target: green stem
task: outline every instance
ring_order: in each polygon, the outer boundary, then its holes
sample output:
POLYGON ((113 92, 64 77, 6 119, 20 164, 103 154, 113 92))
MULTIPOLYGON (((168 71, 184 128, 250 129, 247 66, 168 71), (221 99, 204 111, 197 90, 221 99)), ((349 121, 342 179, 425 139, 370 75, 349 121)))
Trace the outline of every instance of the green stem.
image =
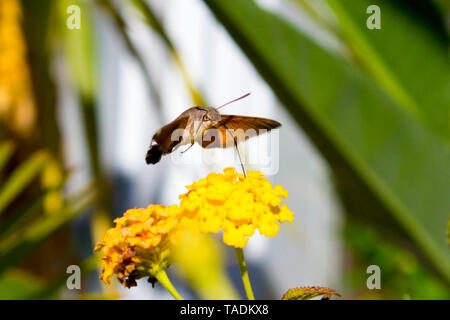
POLYGON ((242 280, 247 296, 248 300, 255 300, 254 296, 250 282, 246 266, 246 263, 243 250, 242 248, 235 248, 235 251, 239 266, 242 280))
POLYGON ((155 277, 163 286, 175 299, 179 300, 183 300, 183 299, 178 293, 172 284, 165 271, 166 270, 162 270, 155 275, 155 277))

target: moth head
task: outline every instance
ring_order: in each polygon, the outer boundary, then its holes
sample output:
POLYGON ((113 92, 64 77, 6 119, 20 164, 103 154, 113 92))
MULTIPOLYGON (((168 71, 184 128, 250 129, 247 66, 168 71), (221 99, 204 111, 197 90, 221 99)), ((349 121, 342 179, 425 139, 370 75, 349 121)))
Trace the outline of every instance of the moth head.
POLYGON ((221 117, 220 113, 214 108, 211 107, 207 108, 205 113, 203 115, 202 120, 203 122, 207 122, 216 123, 221 121, 221 117))

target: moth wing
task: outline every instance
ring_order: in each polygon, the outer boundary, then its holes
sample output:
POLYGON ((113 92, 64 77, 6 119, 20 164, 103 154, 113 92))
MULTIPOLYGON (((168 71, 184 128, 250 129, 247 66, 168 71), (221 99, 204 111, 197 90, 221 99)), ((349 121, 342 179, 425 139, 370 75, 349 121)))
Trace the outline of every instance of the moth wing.
POLYGON ((265 118, 250 117, 230 115, 221 115, 222 121, 216 125, 206 130, 203 136, 202 143, 202 148, 226 148, 234 146, 234 138, 236 138, 237 143, 245 141, 250 138, 269 131, 282 125, 277 121, 265 118))
POLYGON ((271 119, 263 118, 242 116, 230 115, 221 115, 222 120, 221 123, 226 125, 230 129, 236 130, 239 129, 243 129, 244 131, 250 129, 256 129, 254 130, 264 129, 271 130, 281 126, 279 122, 271 119))
POLYGON ((162 150, 166 152, 171 152, 173 148, 181 142, 188 122, 189 117, 181 117, 176 119, 168 124, 160 128, 153 136, 152 141, 154 141, 161 146, 162 150))

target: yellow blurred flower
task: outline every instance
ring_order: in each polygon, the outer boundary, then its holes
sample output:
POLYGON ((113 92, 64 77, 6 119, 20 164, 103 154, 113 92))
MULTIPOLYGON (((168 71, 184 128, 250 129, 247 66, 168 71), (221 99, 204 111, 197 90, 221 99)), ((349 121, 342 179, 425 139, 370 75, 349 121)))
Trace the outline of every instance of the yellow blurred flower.
POLYGON ((50 214, 57 213, 61 209, 64 204, 61 188, 64 180, 63 170, 60 163, 53 157, 46 165, 41 175, 41 184, 44 189, 49 192, 45 195, 43 204, 44 212, 50 214))
POLYGON ((216 233, 223 229, 223 243, 239 248, 244 248, 250 238, 258 228, 260 234, 270 237, 277 235, 279 230, 278 222, 293 222, 293 212, 285 205, 281 205, 283 198, 287 198, 288 192, 278 185, 273 188, 270 182, 258 171, 249 171, 247 177, 237 173, 234 168, 226 168, 223 174, 212 173, 187 187, 189 191, 185 194, 180 195, 181 202, 180 207, 183 212, 183 217, 180 222, 185 226, 203 233, 216 233))
POLYGON ((180 214, 178 206, 151 205, 146 208, 140 208, 127 210, 123 217, 115 219, 115 227, 106 231, 101 242, 96 245, 94 251, 101 251, 103 255, 102 262, 103 269, 100 277, 105 284, 109 284, 112 276, 116 274, 119 280, 124 286, 129 287, 136 285, 136 279, 149 276, 149 281, 155 281, 155 275, 169 266, 168 258, 173 244, 177 243, 177 226, 180 214))
POLYGON ((28 63, 26 57, 27 53, 25 40, 21 29, 22 17, 20 1, 16 0, 0 0, 0 122, 5 126, 18 133, 28 133, 35 123, 35 117, 34 98, 32 92, 31 78, 28 63))
POLYGON ((224 259, 224 248, 220 246, 219 241, 210 235, 202 234, 194 234, 188 231, 181 232, 180 243, 174 248, 173 255, 173 260, 180 267, 175 269, 181 277, 187 280, 202 299, 237 299, 240 297, 232 285, 226 273, 224 259))

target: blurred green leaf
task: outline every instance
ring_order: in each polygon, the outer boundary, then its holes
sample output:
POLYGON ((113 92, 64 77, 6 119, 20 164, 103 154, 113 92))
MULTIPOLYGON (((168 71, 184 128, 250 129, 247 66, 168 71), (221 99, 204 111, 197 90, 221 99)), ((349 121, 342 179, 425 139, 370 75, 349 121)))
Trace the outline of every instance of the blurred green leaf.
MULTIPOLYGON (((39 287, 34 289, 27 292, 20 297, 23 299, 29 299, 33 300, 38 299, 53 299, 58 298, 58 294, 61 289, 66 285, 68 277, 66 270, 60 274, 62 275, 57 277, 48 284, 39 286, 39 287)), ((88 276, 92 271, 96 270, 100 262, 100 259, 98 255, 92 255, 81 262, 79 266, 81 270, 81 275, 84 277, 88 276)))
POLYGON ((10 204, 19 193, 25 189, 28 185, 43 169, 46 162, 49 158, 48 154, 43 151, 38 151, 32 155, 22 164, 15 170, 7 180, 0 188, 0 215, 5 208, 10 204))
POLYGON ((23 299, 34 292, 42 287, 43 283, 41 280, 25 272, 13 270, 7 272, 0 276, 0 300, 10 300, 23 299))
MULTIPOLYGON (((79 96, 80 105, 82 114, 82 123, 88 147, 89 165, 92 174, 94 178, 94 186, 97 193, 95 213, 92 216, 92 237, 95 242, 99 241, 104 231, 110 226, 112 218, 112 199, 115 199, 112 195, 113 186, 112 181, 109 177, 103 165, 100 152, 99 137, 98 99, 99 73, 97 42, 95 37, 96 29, 94 18, 96 7, 94 1, 84 1, 78 3, 81 11, 81 28, 76 30, 70 30, 66 28, 62 28, 63 32, 61 36, 65 44, 64 49, 64 54, 66 65, 69 71, 68 74, 75 85, 76 92, 79 96)), ((65 9, 72 3, 69 0, 55 2, 58 13, 60 24, 64 22, 67 16, 65 9)))
POLYGON ((440 135, 448 141, 450 140, 450 67, 447 50, 448 40, 444 30, 440 30, 424 17, 414 13, 414 3, 395 3, 395 1, 365 0, 358 1, 346 0, 327 0, 339 20, 342 37, 355 55, 357 62, 361 63, 377 81, 382 86, 386 89, 391 97, 396 100, 399 107, 404 107, 422 122, 427 125, 429 130, 440 135), (381 14, 381 30, 369 30, 366 26, 366 21, 369 16, 365 10, 371 5, 379 5, 381 14), (411 51, 405 51, 405 44, 411 44, 411 51))
POLYGON ((52 25, 52 5, 57 1, 49 0, 20 0, 23 17, 21 19, 21 23, 26 41, 26 48, 29 70, 32 82, 33 98, 33 103, 35 107, 36 119, 36 131, 20 144, 20 150, 22 154, 27 154, 32 150, 36 150, 36 148, 44 148, 56 159, 60 159, 61 151, 61 145, 59 126, 57 118, 57 105, 56 88, 52 71, 52 59, 56 55, 49 44, 50 34, 55 30, 62 30, 52 25))
POLYGON ((14 212, 4 221, 0 225, 0 239, 6 236, 10 232, 16 230, 22 226, 33 217, 41 206, 44 198, 50 192, 42 192, 34 198, 30 200, 30 202, 14 212))
MULTIPOLYGON (((407 86, 402 82, 401 88, 408 98, 399 98, 397 88, 393 90, 380 85, 380 77, 374 79, 357 65, 338 55, 329 51, 279 17, 259 8, 253 1, 239 0, 231 1, 203 0, 225 27, 284 105, 311 138, 331 166, 336 178, 336 184, 347 210, 360 218, 382 226, 385 234, 391 233, 414 245, 420 256, 427 257, 437 272, 450 284, 450 253, 447 247, 445 222, 450 211, 450 152, 448 140, 444 140, 442 121, 434 118, 439 114, 448 121, 448 108, 449 86, 448 77, 442 77, 443 71, 448 70, 448 63, 440 58, 440 52, 428 53, 436 66, 431 67, 428 72, 439 70, 435 75, 440 82, 430 92, 430 103, 435 103, 430 120, 426 121, 410 110, 409 99, 424 115, 429 104, 423 105, 424 100, 411 91, 415 88, 419 90, 417 78, 407 86)), ((407 81, 408 69, 410 78, 423 76, 415 74, 415 65, 401 62, 399 68, 405 68, 403 75, 399 75, 400 70, 392 69, 390 64, 384 65, 390 73, 397 72, 395 78, 407 81)), ((419 45, 427 45, 422 38, 427 36, 426 26, 418 27, 410 27, 416 32, 408 38, 410 42, 419 45)), ((391 32, 395 33, 396 21, 387 21, 401 15, 392 8, 392 13, 384 16, 383 27, 391 26, 391 32)), ((405 56, 396 58, 411 61, 413 54, 404 49, 405 56)), ((427 73, 423 78, 434 82, 432 75, 427 73)), ((416 50, 422 53, 427 51, 421 48, 416 50)), ((436 46, 426 50, 438 50, 436 46)), ((383 35, 389 37, 389 31, 383 35)))
POLYGON ((348 221, 345 225, 343 237, 352 255, 351 263, 346 268, 347 282, 351 284, 354 292, 355 290, 359 298, 366 298, 372 291, 366 287, 367 274, 361 271, 361 266, 367 266, 375 264, 382 270, 382 286, 380 290, 376 290, 381 299, 400 299, 406 294, 412 299, 450 299, 450 291, 445 285, 436 275, 432 274, 422 266, 414 255, 403 249, 393 245, 385 239, 384 235, 380 233, 376 233, 370 226, 352 221, 348 221))
MULTIPOLYGON (((119 35, 126 46, 129 52, 140 66, 142 72, 147 83, 147 87, 151 95, 154 100, 154 104, 156 108, 160 109, 161 102, 160 95, 149 72, 145 63, 131 39, 128 34, 127 29, 127 25, 124 19, 118 10, 111 1, 107 0, 96 0, 100 5, 111 17, 117 30, 119 35)), ((161 116, 160 112, 157 114, 161 116)))
MULTIPOLYGON (((55 188, 46 189, 41 191, 28 200, 28 202, 23 205, 10 214, 0 225, 0 238, 8 236, 9 233, 16 231, 21 228, 28 223, 39 213, 42 206, 45 202, 46 197, 52 194, 57 188, 58 192, 62 192, 61 188, 65 185, 64 184, 68 179, 70 175, 70 171, 69 170, 64 178, 59 181, 60 185, 55 188)), ((60 202, 63 203, 62 195, 61 197, 60 202)))
MULTIPOLYGON (((25 300, 48 299, 56 299, 60 290, 63 289, 66 284, 69 275, 67 273, 65 267, 63 272, 48 283, 45 281, 27 272, 20 270, 11 270, 0 276, 0 300, 20 299, 25 300)), ((91 255, 90 257, 82 261, 79 266, 82 271, 82 276, 85 277, 95 270, 99 263, 100 259, 98 255, 91 255)), ((119 298, 117 295, 115 298, 119 298)))
MULTIPOLYGON (((76 5, 80 6, 81 13, 81 28, 72 30, 65 27, 57 30, 63 31, 61 35, 65 48, 65 53, 70 79, 75 85, 78 91, 85 97, 95 97, 98 89, 98 67, 96 63, 97 59, 97 51, 95 35, 95 28, 92 17, 93 15, 92 4, 87 1, 81 1, 76 5)), ((60 14, 60 24, 64 24, 68 15, 66 11, 68 7, 72 4, 72 1, 62 0, 55 3, 60 14)))
POLYGON ((144 21, 149 26, 159 35, 166 45, 171 52, 176 51, 175 47, 172 41, 166 32, 162 24, 148 3, 144 0, 129 0, 134 7, 142 14, 144 21))
POLYGON ((182 77, 191 96, 192 101, 196 105, 203 106, 207 105, 200 92, 194 85, 185 65, 174 44, 165 30, 162 23, 161 23, 149 4, 143 0, 129 0, 134 7, 138 10, 142 16, 144 22, 156 32, 160 37, 170 52, 181 73, 182 77))
POLYGON ((24 230, 20 230, 14 233, 10 236, 0 241, 0 274, 23 259, 26 255, 37 247, 55 232, 81 213, 85 212, 93 202, 95 193, 90 188, 76 195, 71 197, 60 211, 47 216, 42 217, 32 223, 24 230))
POLYGON ((14 146, 13 142, 9 141, 5 141, 7 142, 2 142, 0 145, 0 172, 6 164, 10 158, 14 150, 14 146))

